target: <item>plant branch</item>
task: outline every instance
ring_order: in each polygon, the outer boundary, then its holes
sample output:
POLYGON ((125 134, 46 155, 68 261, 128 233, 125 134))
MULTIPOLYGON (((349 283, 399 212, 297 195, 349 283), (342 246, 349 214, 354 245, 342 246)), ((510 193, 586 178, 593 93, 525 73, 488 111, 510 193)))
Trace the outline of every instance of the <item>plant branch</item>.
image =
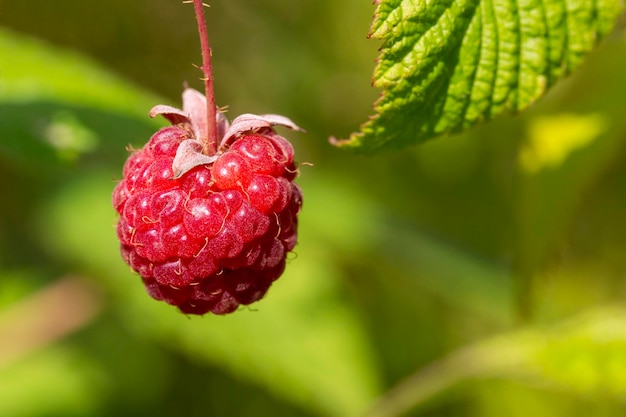
POLYGON ((204 153, 210 156, 214 155, 217 150, 218 137, 217 133, 216 110, 214 91, 214 82, 211 57, 212 53, 208 37, 205 17, 204 12, 204 5, 202 0, 193 0, 194 7, 197 21, 201 47, 202 57, 202 62, 203 79, 205 86, 205 94, 207 102, 207 138, 200 138, 204 144, 204 153))

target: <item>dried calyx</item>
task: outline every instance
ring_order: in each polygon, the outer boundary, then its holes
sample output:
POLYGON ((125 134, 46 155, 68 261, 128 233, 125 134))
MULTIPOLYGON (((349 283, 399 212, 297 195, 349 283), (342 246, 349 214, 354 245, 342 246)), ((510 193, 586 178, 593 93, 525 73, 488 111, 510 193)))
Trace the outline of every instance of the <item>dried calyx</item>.
POLYGON ((196 166, 212 164, 230 145, 235 139, 245 133, 252 133, 270 129, 274 126, 283 126, 298 131, 304 131, 287 117, 274 114, 257 115, 251 114, 243 114, 235 118, 231 125, 220 109, 216 107, 216 116, 217 134, 219 143, 215 153, 211 154, 209 145, 207 115, 207 98, 195 89, 186 88, 183 93, 183 110, 165 105, 157 105, 150 110, 150 117, 163 116, 173 125, 177 125, 189 132, 189 138, 182 141, 178 149, 172 165, 174 177, 178 178, 196 166))

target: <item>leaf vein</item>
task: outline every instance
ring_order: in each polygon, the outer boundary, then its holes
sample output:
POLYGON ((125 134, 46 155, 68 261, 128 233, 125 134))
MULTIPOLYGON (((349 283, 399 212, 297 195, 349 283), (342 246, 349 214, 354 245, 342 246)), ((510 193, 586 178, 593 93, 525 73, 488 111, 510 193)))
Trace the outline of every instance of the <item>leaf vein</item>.
POLYGON ((493 17, 495 30, 494 31, 494 52, 495 56, 494 75, 492 78, 490 87, 491 91, 489 98, 488 114, 485 116, 491 116, 492 108, 493 110, 494 99, 496 80, 496 76, 498 72, 500 55, 499 54, 500 40, 498 27, 496 14, 494 6, 493 0, 482 0, 488 3, 493 17))
POLYGON ((513 8, 513 13, 516 18, 516 24, 517 35, 516 39, 517 45, 516 67, 515 70, 517 78, 517 82, 514 86, 514 103, 513 110, 516 111, 520 108, 520 96, 519 91, 521 84, 521 63, 524 58, 524 51, 522 47, 522 26, 521 17, 522 9, 519 5, 519 0, 513 0, 512 4, 513 8))
POLYGON ((546 78, 546 85, 551 85, 552 81, 551 76, 552 71, 551 70, 551 41, 552 37, 551 28, 548 22, 547 13, 547 8, 545 4, 545 0, 539 0, 541 9, 542 18, 546 33, 545 52, 545 56, 546 64, 544 70, 544 74, 546 78))
POLYGON ((468 91, 465 96, 465 101, 463 105, 463 109, 460 115, 459 122, 461 126, 465 125, 466 118, 468 110, 471 104, 471 100, 475 89, 478 71, 480 66, 484 51, 483 36, 484 24, 483 20, 484 18, 484 14, 481 7, 477 8, 480 13, 480 26, 479 51, 477 60, 471 75, 472 79, 469 83, 470 87, 468 91))

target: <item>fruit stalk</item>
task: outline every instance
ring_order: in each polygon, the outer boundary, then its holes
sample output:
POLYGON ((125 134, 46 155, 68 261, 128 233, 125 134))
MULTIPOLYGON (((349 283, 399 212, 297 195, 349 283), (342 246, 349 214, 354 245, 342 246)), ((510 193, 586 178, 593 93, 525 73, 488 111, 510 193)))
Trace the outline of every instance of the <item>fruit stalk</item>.
POLYGON ((208 37, 205 17, 204 12, 204 5, 202 0, 193 0, 194 7, 197 21, 200 40, 202 59, 202 64, 201 69, 203 73, 203 79, 205 86, 205 94, 207 101, 207 137, 200 138, 204 144, 203 152, 209 156, 213 156, 217 151, 217 145, 218 141, 217 134, 216 107, 214 93, 214 82, 211 57, 212 53, 208 37))

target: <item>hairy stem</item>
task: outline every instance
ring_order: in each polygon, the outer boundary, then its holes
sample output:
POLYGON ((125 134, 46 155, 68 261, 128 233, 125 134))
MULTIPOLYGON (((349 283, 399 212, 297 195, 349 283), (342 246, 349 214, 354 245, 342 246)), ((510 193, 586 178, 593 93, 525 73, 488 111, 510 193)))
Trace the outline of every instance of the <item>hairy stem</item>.
POLYGON ((216 109, 214 90, 214 82, 211 57, 212 53, 208 37, 205 17, 204 12, 204 5, 202 0, 193 0, 197 21, 201 47, 202 57, 202 64, 203 78, 205 86, 205 94, 207 101, 207 138, 201 138, 204 144, 204 153, 210 156, 216 154, 218 141, 217 134, 216 109))

